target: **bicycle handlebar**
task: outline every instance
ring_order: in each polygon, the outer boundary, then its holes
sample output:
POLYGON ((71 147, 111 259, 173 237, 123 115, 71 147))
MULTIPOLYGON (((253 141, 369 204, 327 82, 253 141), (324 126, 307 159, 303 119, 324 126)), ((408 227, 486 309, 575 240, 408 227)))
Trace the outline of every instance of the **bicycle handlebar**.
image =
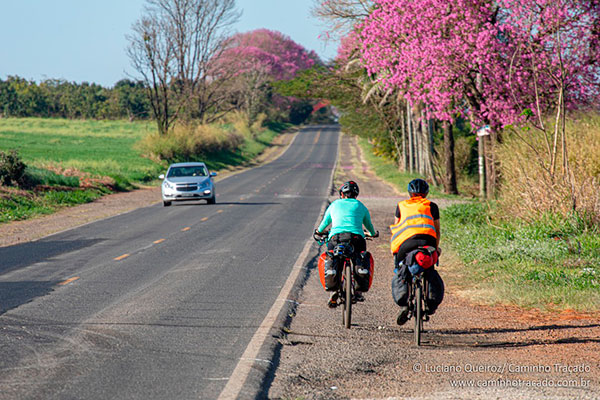
MULTIPOLYGON (((331 232, 327 230, 319 233, 315 230, 313 234, 313 239, 321 244, 325 242, 328 237, 330 233, 331 232)), ((365 240, 373 240, 373 238, 378 238, 379 236, 379 231, 376 231, 375 235, 371 235, 368 231, 364 230, 363 232, 364 234, 365 240)))

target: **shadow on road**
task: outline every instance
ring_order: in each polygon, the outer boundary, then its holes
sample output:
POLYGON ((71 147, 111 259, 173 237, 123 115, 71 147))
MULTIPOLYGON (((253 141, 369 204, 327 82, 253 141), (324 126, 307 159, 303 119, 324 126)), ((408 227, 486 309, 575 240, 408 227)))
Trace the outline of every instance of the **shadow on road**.
MULTIPOLYGON (((250 205, 254 206, 261 205, 278 205, 282 203, 276 202, 220 202, 210 206, 217 207, 215 206, 232 205, 250 205)), ((174 202, 173 206, 180 207, 185 207, 205 205, 208 206, 208 204, 196 203, 187 203, 175 204, 174 202)), ((198 200, 201 201, 203 200, 198 200)))
POLYGON ((429 340, 425 339, 424 347, 449 348, 515 348, 544 345, 574 344, 579 343, 600 343, 600 339, 594 335, 587 335, 580 330, 586 329, 599 328, 600 324, 588 324, 584 325, 570 324, 550 324, 523 328, 473 329, 457 330, 447 329, 432 331, 429 332, 430 336, 429 340), (572 335, 549 339, 514 336, 512 340, 494 340, 488 335, 510 333, 542 332, 547 331, 565 330, 570 328, 579 332, 572 335), (476 335, 487 335, 489 336, 483 337, 476 335))
POLYGON ((56 256, 92 246, 106 239, 83 239, 81 240, 44 240, 26 243, 0 248, 0 276, 14 270, 28 266, 37 263, 49 260, 56 256))
POLYGON ((56 281, 23 281, 19 282, 0 282, 0 315, 1 315, 12 309, 29 302, 38 297, 44 296, 53 291, 53 288, 60 282, 56 281))
POLYGON ((564 324, 560 325, 556 324, 551 324, 549 325, 544 325, 519 328, 488 328, 484 329, 480 328, 466 329, 462 330, 446 329, 437 330, 436 333, 448 335, 482 334, 507 333, 511 333, 535 331, 543 331, 565 329, 594 328, 600 327, 600 324, 588 324, 584 325, 576 324, 564 324))

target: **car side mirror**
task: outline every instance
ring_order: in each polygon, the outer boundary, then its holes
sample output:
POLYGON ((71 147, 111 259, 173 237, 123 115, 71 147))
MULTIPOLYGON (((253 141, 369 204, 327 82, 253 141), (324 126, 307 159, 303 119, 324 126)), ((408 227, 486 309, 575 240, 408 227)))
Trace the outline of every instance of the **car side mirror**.
POLYGON ((165 179, 165 175, 164 174, 160 174, 162 175, 159 175, 159 179, 165 180, 163 179, 165 179))
POLYGON ((217 174, 216 172, 210 172, 210 177, 214 177, 218 175, 217 174))

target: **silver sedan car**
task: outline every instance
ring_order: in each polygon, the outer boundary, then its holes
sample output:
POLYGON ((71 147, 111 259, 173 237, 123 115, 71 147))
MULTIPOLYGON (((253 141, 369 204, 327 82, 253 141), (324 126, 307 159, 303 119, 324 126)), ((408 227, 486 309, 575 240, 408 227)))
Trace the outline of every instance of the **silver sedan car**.
POLYGON ((169 166, 166 176, 162 174, 158 177, 164 180, 161 187, 162 191, 163 206, 170 206, 173 201, 188 201, 204 199, 210 204, 215 204, 216 200, 215 187, 212 178, 216 176, 216 172, 209 172, 205 164, 200 162, 187 162, 183 163, 176 163, 169 166))

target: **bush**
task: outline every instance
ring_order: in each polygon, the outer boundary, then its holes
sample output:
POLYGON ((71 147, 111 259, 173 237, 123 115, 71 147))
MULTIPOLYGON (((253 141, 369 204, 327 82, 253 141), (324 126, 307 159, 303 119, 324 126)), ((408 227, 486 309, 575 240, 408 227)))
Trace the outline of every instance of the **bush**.
POLYGON ((247 119, 242 113, 234 113, 227 116, 221 124, 196 124, 180 125, 171 130, 167 135, 153 134, 146 136, 139 144, 140 150, 151 158, 171 162, 190 161, 213 153, 225 151, 234 151, 242 146, 246 139, 255 136, 260 129, 264 119, 264 115, 259 115, 256 122, 252 126, 248 126, 247 119))
POLYGON ((23 186, 25 183, 25 175, 26 165, 21 160, 16 150, 12 150, 7 153, 0 151, 0 185, 10 186, 13 185, 23 186))

